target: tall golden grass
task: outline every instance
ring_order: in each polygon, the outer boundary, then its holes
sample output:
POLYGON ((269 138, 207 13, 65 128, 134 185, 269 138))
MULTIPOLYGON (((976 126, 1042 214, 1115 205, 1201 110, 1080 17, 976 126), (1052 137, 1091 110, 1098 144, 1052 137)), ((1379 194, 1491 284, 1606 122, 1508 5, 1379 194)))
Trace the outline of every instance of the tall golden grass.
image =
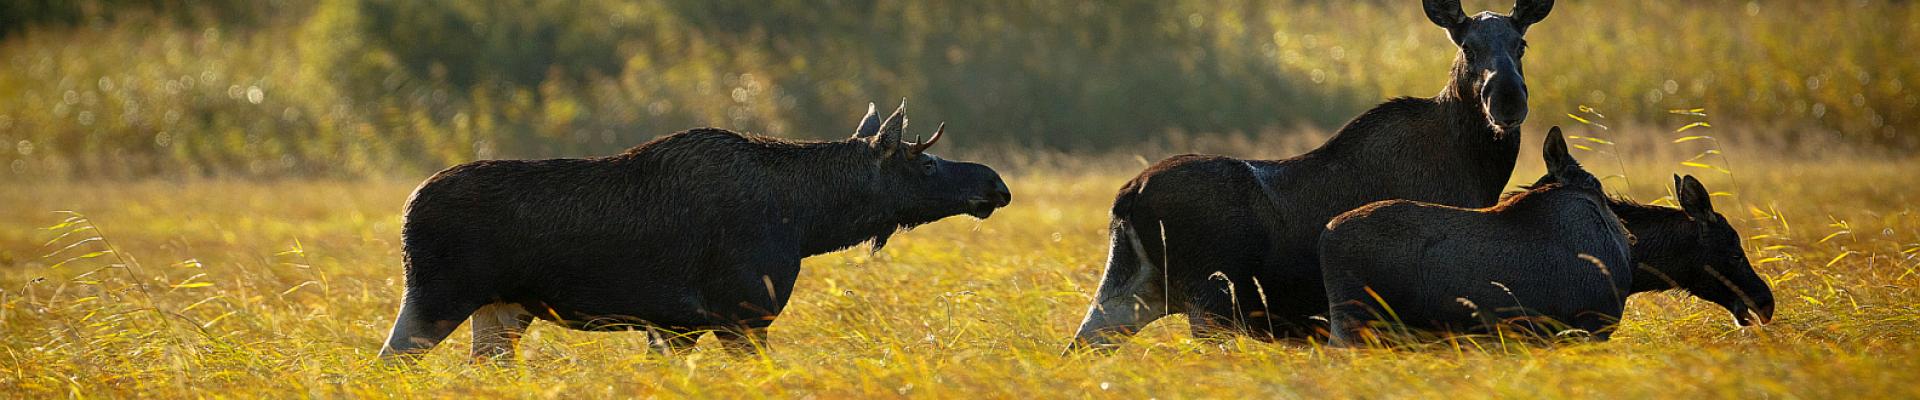
MULTIPOLYGON (((610 70, 590 72, 562 63, 535 79, 463 86, 445 64, 484 64, 488 59, 442 59, 440 67, 406 64, 404 49, 384 46, 372 13, 410 2, 330 0, 312 3, 266 3, 242 25, 130 13, 0 32, 0 251, 0 397, 640 397, 790 398, 903 397, 1713 397, 1920 398, 1920 353, 1920 190, 1920 160, 1899 154, 1914 147, 1920 64, 1906 54, 1920 27, 1913 3, 1889 0, 1765 2, 1564 2, 1531 35, 1532 143, 1548 124, 1566 125, 1587 165, 1610 189, 1649 202, 1671 204, 1667 175, 1687 172, 1703 178, 1780 301, 1774 325, 1737 329, 1723 309, 1678 293, 1637 295, 1612 343, 1545 346, 1450 340, 1391 348, 1333 349, 1310 343, 1194 340, 1178 318, 1156 323, 1112 356, 1059 355, 1099 280, 1112 192, 1148 162, 1183 151, 1278 159, 1319 145, 1337 122, 1384 97, 1431 94, 1440 87, 1451 49, 1409 2, 1205 1, 1087 3, 872 1, 865 10, 817 12, 813 3, 640 2, 545 3, 506 15, 531 25, 577 26, 617 60, 610 70), (711 345, 681 358, 652 355, 641 334, 575 332, 540 322, 522 344, 518 367, 471 363, 465 330, 412 367, 374 360, 401 293, 398 213, 409 190, 430 171, 474 158, 601 154, 688 126, 715 125, 792 137, 840 137, 865 101, 913 96, 917 117, 956 122, 951 158, 983 161, 1004 172, 1018 199, 990 220, 955 218, 901 234, 882 252, 851 250, 809 258, 765 357, 734 357, 711 345), (835 44, 886 37, 873 47, 835 44)), ((1534 147, 1525 145, 1513 183, 1531 182, 1541 171, 1534 147)), ((1507 2, 1479 1, 1466 7, 1504 9, 1507 2)))
MULTIPOLYGON (((1004 167, 1018 201, 989 220, 954 218, 899 235, 883 252, 849 250, 808 259, 786 314, 774 325, 767 357, 733 357, 709 342, 688 356, 665 358, 648 353, 643 334, 576 332, 539 322, 522 345, 520 366, 502 367, 467 360, 465 330, 413 367, 395 367, 373 359, 401 294, 397 215, 414 179, 277 181, 187 180, 36 182, 0 189, 0 386, 9 397, 421 397, 433 396, 790 398, 1043 396, 1048 397, 1742 397, 1898 398, 1920 396, 1909 360, 1920 355, 1919 228, 1914 160, 1808 159, 1770 155, 1761 148, 1730 147, 1705 168, 1684 165, 1704 141, 1670 142, 1711 131, 1694 128, 1620 135, 1661 139, 1662 144, 1615 144, 1680 148, 1670 153, 1635 151, 1613 163, 1593 150, 1579 154, 1611 189, 1651 202, 1667 196, 1667 174, 1691 171, 1722 195, 1715 202, 1744 236, 1750 257, 1781 300, 1774 325, 1736 329, 1724 309, 1674 292, 1632 297, 1623 325, 1610 343, 1538 346, 1456 341, 1393 349, 1331 349, 1308 343, 1193 340, 1177 318, 1155 324, 1112 356, 1059 355, 1099 278, 1110 195, 1140 162, 1166 154, 1088 156, 1030 155, 1033 164, 1004 167)), ((1541 172, 1537 155, 1525 154, 1513 182, 1529 182, 1541 172)), ((1613 131, 1575 127, 1569 131, 1604 140, 1613 131)))

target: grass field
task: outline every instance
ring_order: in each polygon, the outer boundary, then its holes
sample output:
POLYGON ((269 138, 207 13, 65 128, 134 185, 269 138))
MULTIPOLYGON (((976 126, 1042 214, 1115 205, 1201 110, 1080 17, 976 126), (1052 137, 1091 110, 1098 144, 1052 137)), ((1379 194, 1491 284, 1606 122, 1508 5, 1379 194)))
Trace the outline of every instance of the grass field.
MULTIPOLYGON (((1649 156, 1617 161, 1594 151, 1579 154, 1596 174, 1624 174, 1606 181, 1611 189, 1651 201, 1664 195, 1669 172, 1700 173, 1711 190, 1732 192, 1715 200, 1747 239, 1750 258, 1775 287, 1780 304, 1774 325, 1736 329, 1725 310, 1676 293, 1634 297, 1614 342, 1553 347, 1450 347, 1345 350, 1300 343, 1193 341, 1175 318, 1157 323, 1113 356, 1059 356, 1097 283, 1104 254, 1106 210, 1114 190, 1140 166, 1131 155, 1072 167, 1003 167, 1016 195, 1013 205, 985 222, 959 217, 903 233, 877 255, 860 248, 807 259, 791 305, 772 330, 770 355, 737 359, 707 342, 691 355, 670 359, 648 354, 641 333, 578 333, 540 322, 521 346, 521 367, 470 364, 465 329, 412 369, 384 366, 373 359, 401 293, 398 212, 416 178, 362 181, 90 181, 22 183, 0 187, 0 386, 2 397, 407 397, 467 394, 503 397, 621 397, 644 395, 733 398, 960 397, 1304 397, 1919 398, 1920 304, 1915 252, 1920 252, 1919 160, 1816 159, 1774 156, 1763 146, 1751 146, 1709 163, 1732 174, 1678 164, 1684 157, 1649 156)), ((1540 171, 1538 156, 1526 152, 1513 181, 1530 182, 1540 171)), ((1534 144, 1545 126, 1528 131, 1534 144)))

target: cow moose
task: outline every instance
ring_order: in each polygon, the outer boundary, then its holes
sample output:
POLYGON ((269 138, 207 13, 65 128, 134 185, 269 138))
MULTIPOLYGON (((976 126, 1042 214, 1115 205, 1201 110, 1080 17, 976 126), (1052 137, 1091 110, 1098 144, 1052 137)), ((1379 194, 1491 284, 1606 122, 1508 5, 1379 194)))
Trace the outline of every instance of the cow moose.
POLYGON ((1520 62, 1526 47, 1523 34, 1552 10, 1552 0, 1520 0, 1509 16, 1486 12, 1469 17, 1455 0, 1427 0, 1422 3, 1430 20, 1446 30, 1456 47, 1449 83, 1435 97, 1392 99, 1352 119, 1321 147, 1291 159, 1250 160, 1211 155, 1179 155, 1154 164, 1122 187, 1111 208, 1110 247, 1103 279, 1069 348, 1111 348, 1115 341, 1166 315, 1186 313, 1196 337, 1238 332, 1264 339, 1312 336, 1320 326, 1315 317, 1327 311, 1316 244, 1327 221, 1338 214, 1378 200, 1403 199, 1466 207, 1486 207, 1498 201, 1510 177, 1519 150, 1521 125, 1527 115, 1527 91, 1520 62))
POLYGON ((479 161, 448 168, 427 179, 408 199, 402 231, 406 288, 399 314, 380 354, 387 359, 427 352, 471 316, 474 357, 510 361, 518 338, 538 318, 574 329, 594 331, 646 330, 652 349, 670 354, 691 347, 703 333, 713 332, 727 348, 740 351, 764 351, 765 330, 786 306, 803 258, 871 242, 876 251, 897 231, 964 213, 983 219, 1011 202, 1011 191, 994 170, 984 165, 942 159, 926 152, 943 137, 944 125, 923 143, 904 142, 905 103, 882 122, 872 106, 850 140, 805 143, 704 127, 664 136, 611 157, 577 159, 479 161))
MULTIPOLYGON (((1610 197, 1607 204, 1637 240, 1632 246, 1633 284, 1629 294, 1671 290, 1680 290, 1718 305, 1732 313, 1736 324, 1742 326, 1770 324, 1774 313, 1774 297, 1768 283, 1754 271, 1741 245, 1741 237, 1713 207, 1709 193, 1699 180, 1690 176, 1674 176, 1674 192, 1680 209, 1643 204, 1624 198, 1610 197)), ((1529 187, 1537 187, 1555 183, 1551 174, 1529 187)))
POLYGON ((1406 200, 1378 201, 1334 217, 1319 240, 1333 345, 1352 345, 1362 342, 1379 322, 1405 330, 1458 332, 1496 329, 1511 323, 1548 336, 1560 332, 1563 326, 1590 332, 1596 340, 1606 340, 1620 317, 1633 282, 1631 241, 1627 228, 1613 212, 1599 180, 1586 172, 1570 154, 1557 126, 1548 135, 1543 152, 1551 182, 1510 196, 1493 207, 1470 209, 1406 200))

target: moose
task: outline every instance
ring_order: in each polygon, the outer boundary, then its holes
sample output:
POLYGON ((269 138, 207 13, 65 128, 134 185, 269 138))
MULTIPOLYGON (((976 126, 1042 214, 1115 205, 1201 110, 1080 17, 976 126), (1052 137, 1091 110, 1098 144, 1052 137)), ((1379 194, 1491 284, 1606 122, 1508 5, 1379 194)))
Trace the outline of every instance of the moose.
POLYGON ((882 122, 872 105, 850 140, 807 143, 706 128, 670 134, 606 158, 478 161, 449 168, 428 178, 408 199, 402 232, 406 288, 396 321, 379 354, 387 360, 426 353, 471 316, 475 358, 511 361, 517 340, 536 318, 574 329, 592 331, 646 330, 651 349, 664 353, 683 352, 709 331, 735 352, 765 351, 765 331, 787 304, 803 258, 870 242, 877 252, 895 232, 964 213, 984 220, 1011 201, 1011 191, 994 170, 981 164, 945 160, 926 151, 943 137, 944 124, 920 144, 904 141, 905 102, 882 122))
MULTIPOLYGON (((1636 240, 1632 247, 1633 269, 1631 294, 1671 290, 1680 290, 1720 306, 1732 313, 1736 324, 1742 326, 1761 325, 1771 323, 1774 313, 1774 298, 1768 283, 1754 271, 1745 254, 1739 233, 1730 226, 1725 217, 1714 211, 1709 192, 1695 177, 1688 175, 1674 177, 1674 193, 1680 208, 1641 204, 1625 198, 1609 197, 1608 206, 1621 220, 1636 240)), ((1538 187, 1554 183, 1552 174, 1528 187, 1538 187)))
POLYGON ((1372 203, 1337 216, 1327 226, 1319 241, 1333 345, 1354 345, 1372 336, 1375 321, 1418 332, 1491 330, 1513 323, 1545 335, 1558 334, 1563 326, 1590 332, 1595 340, 1605 341, 1620 318, 1635 277, 1629 268, 1633 253, 1629 231, 1612 209, 1600 181, 1584 170, 1570 154, 1558 126, 1549 131, 1543 153, 1550 183, 1538 185, 1487 208, 1469 209, 1408 200, 1391 200, 1372 203))
POLYGON ((1552 0, 1520 0, 1508 16, 1487 12, 1468 17, 1456 0, 1424 0, 1423 5, 1429 20, 1445 29, 1456 47, 1448 85, 1432 98, 1396 98, 1379 105, 1348 122, 1322 146, 1297 157, 1279 160, 1251 160, 1212 155, 1180 155, 1156 163, 1122 186, 1111 208, 1109 251, 1103 279, 1069 349, 1091 347, 1109 349, 1119 339, 1164 316, 1186 313, 1196 337, 1246 332, 1262 339, 1313 336, 1321 325, 1314 318, 1327 310, 1316 244, 1325 225, 1335 215, 1378 200, 1405 199, 1464 207, 1486 207, 1499 200, 1518 156, 1521 126, 1527 116, 1527 90, 1521 66, 1527 28, 1547 17, 1552 0))

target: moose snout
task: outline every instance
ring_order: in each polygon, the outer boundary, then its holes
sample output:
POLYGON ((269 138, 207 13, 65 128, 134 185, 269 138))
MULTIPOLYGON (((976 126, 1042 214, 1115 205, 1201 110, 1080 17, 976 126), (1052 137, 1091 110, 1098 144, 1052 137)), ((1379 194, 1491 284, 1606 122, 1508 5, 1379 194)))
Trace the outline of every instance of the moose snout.
POLYGON ((1527 112, 1523 109, 1519 110, 1520 111, 1507 113, 1509 115, 1499 116, 1494 118, 1493 123, 1496 127, 1506 130, 1511 129, 1520 125, 1525 121, 1527 112))
POLYGON ((1516 127, 1524 123, 1528 115, 1527 94, 1523 85, 1516 83, 1490 86, 1484 95, 1485 107, 1490 123, 1504 130, 1516 127))
POLYGON ((970 209, 969 214, 982 219, 989 217, 996 209, 1007 206, 1011 201, 1011 191, 996 175, 993 180, 993 186, 979 194, 968 198, 967 202, 970 209))
POLYGON ((1004 207, 1010 204, 1012 195, 1007 185, 1002 181, 996 178, 993 189, 987 191, 985 200, 995 207, 1004 207))
POLYGON ((1525 121, 1528 115, 1528 92, 1524 82, 1516 68, 1502 68, 1505 69, 1490 74, 1481 89, 1481 97, 1482 105, 1490 123, 1501 130, 1505 130, 1517 127, 1525 121))

